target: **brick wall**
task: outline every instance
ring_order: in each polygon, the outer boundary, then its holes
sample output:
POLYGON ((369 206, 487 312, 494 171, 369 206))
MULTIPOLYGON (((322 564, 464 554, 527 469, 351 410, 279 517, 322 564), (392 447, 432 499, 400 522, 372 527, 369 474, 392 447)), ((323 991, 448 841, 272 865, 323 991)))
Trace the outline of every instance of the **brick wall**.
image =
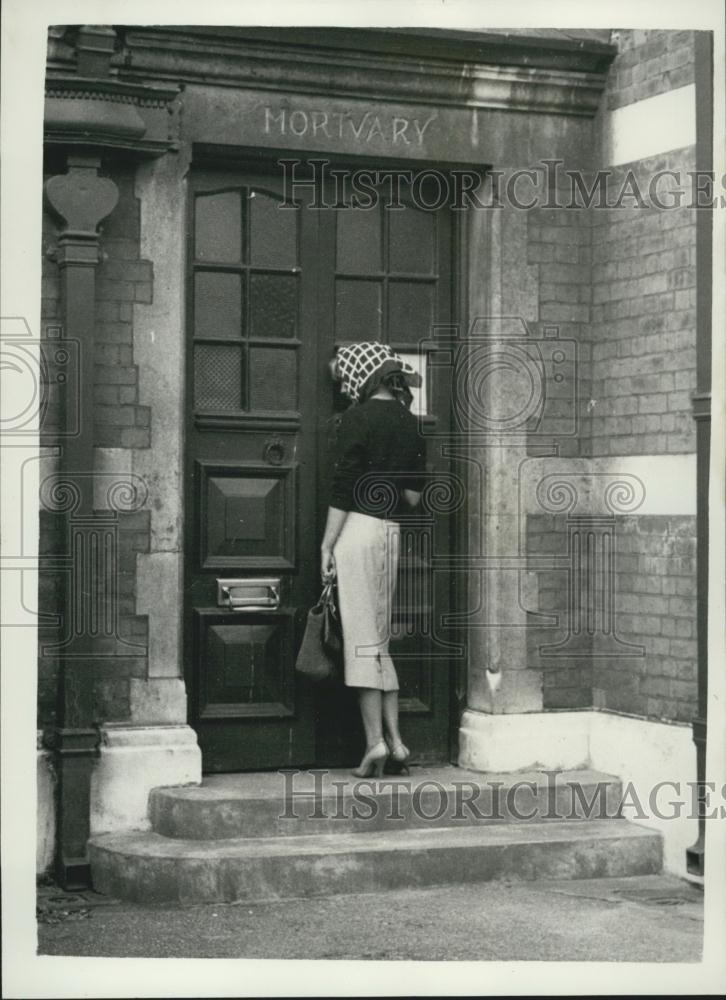
POLYGON ((608 109, 614 109, 694 82, 693 31, 620 30, 612 33, 611 41, 618 46, 619 54, 611 69, 606 98, 608 109))
POLYGON ((147 448, 150 442, 150 407, 138 404, 138 371, 133 362, 133 306, 135 302, 151 303, 153 276, 151 262, 139 258, 140 206, 133 192, 133 174, 114 172, 112 178, 119 188, 119 201, 114 211, 102 225, 102 247, 104 258, 97 271, 97 317, 95 350, 96 372, 94 391, 94 443, 100 447, 147 448))
MULTIPOLYGON (((548 403, 538 436, 551 435, 556 438, 560 456, 583 454, 583 436, 580 430, 590 393, 591 342, 589 333, 592 265, 591 222, 587 210, 575 207, 538 208, 527 210, 527 263, 538 267, 538 306, 539 324, 531 332, 537 337, 543 337, 547 327, 556 328, 560 339, 575 341, 575 366, 564 372, 565 379, 559 386, 550 381, 547 387, 548 403), (573 391, 577 399, 574 426, 579 432, 572 437, 567 430, 573 426, 571 408, 573 391)), ((557 201, 562 207, 569 202, 564 189, 557 201)))
POLYGON ((527 635, 528 666, 542 671, 543 705, 544 709, 566 709, 591 708, 593 704, 592 676, 593 662, 587 649, 581 658, 565 657, 550 658, 540 655, 541 647, 558 643, 566 638, 568 625, 568 571, 567 567, 568 533, 564 515, 554 514, 528 515, 527 522, 526 550, 530 561, 538 560, 551 563, 550 567, 535 570, 538 594, 537 606, 540 613, 554 619, 558 625, 544 623, 541 617, 531 615, 527 635))
MULTIPOLYGON (((119 203, 101 228, 102 262, 97 269, 96 300, 94 408, 94 445, 98 448, 145 448, 150 444, 150 407, 138 404, 138 369, 133 360, 133 303, 151 301, 153 276, 151 262, 139 259, 140 221, 132 171, 115 170, 110 175, 119 188, 119 203)), ((118 619, 117 637, 98 639, 95 646, 98 655, 93 668, 95 721, 122 721, 129 717, 129 678, 147 676, 148 618, 135 614, 136 580, 136 554, 149 551, 150 511, 135 512, 116 511, 116 595, 114 602, 118 619)), ((43 651, 43 645, 58 643, 62 629, 47 624, 40 627, 38 725, 45 729, 55 724, 58 704, 58 657, 54 651, 43 651)), ((59 269, 52 255, 59 231, 54 219, 43 213, 42 337, 61 322, 59 269)), ((40 556, 67 557, 68 516, 40 509, 40 556)), ((61 580, 59 571, 42 567, 39 576, 39 606, 42 613, 61 614, 61 580)), ((43 421, 41 444, 50 448, 63 443, 57 438, 58 416, 51 405, 43 421)), ((53 351, 48 350, 49 368, 53 377, 53 351)))
MULTIPOLYGON (((595 456, 691 452, 695 450, 695 432, 690 396, 695 386, 695 210, 684 205, 675 209, 639 208, 592 209, 592 300, 589 331, 591 346, 590 396, 592 403, 582 452, 595 456)), ((688 171, 694 169, 694 149, 684 149, 614 169, 609 184, 617 191, 631 168, 642 190, 647 191, 649 179, 660 170, 688 171)))
POLYGON ((618 665, 595 666, 593 674, 593 699, 596 706, 666 719, 690 722, 697 712, 697 653, 695 637, 696 591, 696 524, 695 517, 631 516, 618 518, 616 595, 617 619, 621 639, 645 645, 645 657, 638 663, 635 680, 628 669, 618 665))
MULTIPOLYGON (((539 319, 560 327, 561 335, 578 340, 579 433, 577 442, 557 440, 561 455, 611 459, 616 472, 618 456, 694 453, 695 428, 690 398, 695 385, 695 209, 689 208, 690 190, 682 206, 670 209, 632 207, 633 199, 623 198, 624 207, 537 209, 528 211, 528 265, 537 265, 539 319)), ((594 707, 659 719, 690 722, 696 710, 695 573, 695 517, 617 516, 615 596, 619 638, 646 649, 642 658, 542 657, 540 647, 564 639, 568 624, 568 535, 564 515, 529 515, 527 520, 527 552, 532 558, 552 557, 552 567, 536 569, 538 612, 559 616, 558 628, 542 628, 542 619, 532 614, 528 634, 528 666, 542 670, 544 708, 555 709, 594 707)), ((620 51, 612 66, 603 102, 611 110, 693 82, 694 40, 692 32, 620 31, 612 36, 620 51)), ((653 174, 668 170, 679 172, 687 191, 685 172, 695 169, 695 149, 690 147, 613 168, 606 187, 611 204, 629 175, 646 194, 653 174)), ((663 203, 670 204, 675 181, 665 179, 657 187, 663 203)), ((559 204, 569 202, 569 183, 559 189, 559 204)))
MULTIPOLYGON (((690 192, 680 207, 592 209, 592 301, 589 331, 592 349, 590 393, 593 401, 588 427, 587 453, 594 456, 695 452, 695 429, 690 398, 695 386, 696 316, 695 209, 688 207, 690 192)), ((618 516, 616 598, 619 631, 623 640, 645 646, 645 656, 637 661, 604 660, 593 664, 593 704, 598 707, 687 723, 696 711, 695 572, 695 517, 618 516)), ((617 108, 694 82, 694 37, 692 32, 618 32, 619 54, 611 70, 605 98, 608 109, 617 108)), ((679 173, 687 190, 685 172, 695 169, 695 151, 692 146, 615 168, 609 182, 617 191, 629 170, 643 192, 656 172, 669 170, 679 173)), ((658 184, 663 203, 670 204, 675 179, 658 184)))
POLYGON ((695 716, 697 703, 697 654, 695 638, 696 550, 695 517, 639 516, 618 516, 615 534, 615 576, 616 636, 625 643, 645 648, 643 656, 599 658, 591 655, 573 658, 541 656, 541 647, 561 642, 568 636, 567 568, 556 563, 567 557, 568 537, 565 515, 540 515, 528 517, 527 550, 530 557, 551 556, 553 567, 536 570, 539 612, 557 616, 558 625, 544 627, 533 615, 528 633, 528 663, 542 670, 544 707, 548 709, 597 708, 653 718, 688 722, 695 716))
MULTIPOLYGON (((673 208, 634 207, 634 198, 624 195, 621 207, 579 207, 537 208, 527 211, 527 264, 538 267, 538 309, 540 322, 558 325, 562 337, 573 337, 578 344, 579 441, 559 441, 560 453, 596 456, 694 452, 695 429, 689 396, 695 387, 695 209, 688 206, 691 197, 687 172, 695 170, 695 150, 691 146, 611 169, 605 190, 609 204, 617 200, 628 178, 647 197, 652 176, 669 170, 679 173, 685 194, 673 208)), ((614 36, 621 50, 611 69, 604 100, 607 107, 619 107, 652 94, 627 83, 635 65, 637 79, 652 83, 658 93, 693 80, 693 32, 621 32, 614 36), (690 73, 689 80, 672 74, 671 57, 690 73), (646 70, 632 60, 644 58, 646 70)), ((662 177, 656 191, 664 205, 674 203, 675 178, 662 177)), ((557 201, 562 205, 582 205, 581 199, 573 198, 569 181, 560 175, 557 201)), ((592 174, 583 178, 589 189, 595 180, 592 174)))
MULTIPOLYGON (((136 569, 136 554, 148 550, 149 536, 149 511, 116 513, 115 597, 113 603, 118 617, 116 635, 97 639, 94 644, 95 655, 93 670, 95 721, 121 721, 129 717, 129 678, 146 676, 148 635, 148 617, 135 615, 136 569)), ((57 625, 42 624, 39 628, 38 695, 38 724, 40 728, 51 728, 57 720, 59 659, 54 647, 63 637, 63 630, 57 625)), ((42 564, 44 558, 67 560, 68 517, 64 514, 41 509, 39 552, 42 564)), ((62 615, 61 576, 56 570, 41 568, 39 575, 39 607, 43 614, 62 615)))

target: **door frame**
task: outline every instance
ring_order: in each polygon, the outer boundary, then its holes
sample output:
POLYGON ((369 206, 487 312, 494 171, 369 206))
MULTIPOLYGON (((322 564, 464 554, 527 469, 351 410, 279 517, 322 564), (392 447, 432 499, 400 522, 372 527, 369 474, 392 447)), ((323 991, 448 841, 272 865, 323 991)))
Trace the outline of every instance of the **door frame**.
MULTIPOLYGON (((270 165, 282 159, 296 159, 304 166, 311 161, 325 159, 332 167, 354 167, 384 169, 436 170, 446 175, 459 168, 485 175, 490 168, 469 163, 443 163, 426 159, 405 159, 287 149, 192 143, 189 170, 214 168, 262 173, 270 170, 270 165)), ((451 324, 461 332, 469 328, 469 296, 471 254, 470 245, 470 210, 449 210, 451 233, 450 248, 451 324)), ((451 628, 451 641, 465 650, 462 657, 449 673, 448 761, 453 764, 458 763, 460 719, 467 706, 469 663, 468 649, 464 641, 465 627, 461 624, 451 628)), ((469 550, 470 530, 466 507, 451 513, 450 540, 452 552, 466 555, 469 550)), ((190 313, 186 307, 183 330, 184 370, 184 406, 183 467, 187 464, 187 426, 190 416, 188 357, 190 313)), ((190 700, 195 690, 196 681, 189 660, 189 651, 184 647, 182 671, 187 691, 187 722, 193 726, 190 700)), ((451 578, 455 605, 467 608, 469 595, 468 579, 452 571, 451 578)), ((182 579, 186 579, 186 563, 190 550, 186 490, 182 499, 183 532, 182 579)), ((192 186, 186 185, 184 234, 188 245, 192 235, 192 186)), ((467 497, 469 482, 468 463, 462 462, 456 466, 457 475, 461 477, 467 497)), ((184 299, 186 305, 189 295, 188 252, 185 256, 184 299)), ((453 420, 453 399, 448 417, 453 420)))

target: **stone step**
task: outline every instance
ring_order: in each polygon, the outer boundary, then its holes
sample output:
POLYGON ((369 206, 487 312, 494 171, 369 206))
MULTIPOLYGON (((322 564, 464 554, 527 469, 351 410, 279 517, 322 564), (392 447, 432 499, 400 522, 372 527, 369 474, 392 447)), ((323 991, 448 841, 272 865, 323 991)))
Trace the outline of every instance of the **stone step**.
POLYGON ((342 834, 204 841, 166 838, 153 831, 95 836, 89 843, 94 888, 101 893, 140 903, 201 903, 272 900, 497 880, 574 879, 654 874, 662 869, 662 841, 660 835, 621 819, 612 820, 503 823, 457 828, 434 828, 342 834))
POLYGON ((621 782, 616 778, 589 770, 553 773, 531 772, 486 775, 455 767, 413 768, 410 776, 385 777, 381 780, 353 778, 348 770, 329 770, 206 776, 202 785, 153 789, 149 804, 152 830, 167 837, 194 840, 346 833, 413 828, 456 827, 500 822, 547 821, 620 816, 621 782), (588 815, 587 803, 593 802, 595 810, 588 815))

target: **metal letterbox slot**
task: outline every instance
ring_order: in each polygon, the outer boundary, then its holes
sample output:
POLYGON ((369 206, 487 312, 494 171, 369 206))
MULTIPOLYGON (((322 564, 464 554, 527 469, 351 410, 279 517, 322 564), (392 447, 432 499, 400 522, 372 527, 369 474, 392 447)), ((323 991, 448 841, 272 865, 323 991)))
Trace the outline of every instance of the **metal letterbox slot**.
POLYGON ((280 578, 270 578, 222 579, 217 578, 217 605, 235 611, 253 611, 275 609, 280 607, 280 578))

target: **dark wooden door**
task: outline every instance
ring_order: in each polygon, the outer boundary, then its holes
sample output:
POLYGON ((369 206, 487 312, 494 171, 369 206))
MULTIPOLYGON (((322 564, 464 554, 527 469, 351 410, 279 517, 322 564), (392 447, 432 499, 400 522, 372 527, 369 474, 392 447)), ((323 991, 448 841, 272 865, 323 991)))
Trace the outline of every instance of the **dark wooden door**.
MULTIPOLYGON (((311 207, 312 192, 293 208, 281 208, 282 180, 271 164, 270 171, 195 169, 191 184, 188 282, 185 613, 186 672, 191 722, 197 730, 206 772, 317 764, 345 766, 359 758, 363 739, 353 690, 315 688, 294 673, 294 660, 307 612, 319 592, 319 545, 326 513, 331 451, 341 401, 331 384, 326 365, 336 344, 365 339, 388 342, 424 370, 427 362, 418 345, 435 324, 451 323, 451 233, 448 213, 425 211, 406 201, 401 209, 311 207), (270 605, 253 611, 223 607, 225 586, 237 604, 246 600, 270 605)), ((402 732, 420 760, 448 760, 450 732, 450 663, 434 622, 449 608, 447 574, 431 572, 435 546, 448 552, 449 526, 444 515, 424 511, 421 523, 405 531, 392 648, 401 681, 402 732)), ((438 386, 429 378, 416 404, 428 429, 446 429, 450 401, 437 398, 438 386)), ((436 446, 428 452, 433 474, 447 472, 436 446)))
MULTIPOLYGON (((334 347, 353 341, 376 340, 389 344, 424 375, 424 388, 416 394, 414 406, 429 441, 427 452, 432 484, 450 473, 438 441, 448 430, 450 400, 442 398, 443 387, 430 376, 424 341, 433 349, 432 328, 452 323, 452 235, 450 213, 419 208, 403 186, 398 209, 390 206, 384 187, 375 206, 322 211, 320 220, 321 278, 321 313, 330 318, 327 328, 334 347)), ((394 607, 390 650, 399 675, 401 732, 418 761, 445 761, 449 759, 451 710, 452 646, 442 621, 450 607, 451 573, 433 571, 437 555, 445 560, 450 556, 453 525, 445 510, 434 510, 430 501, 437 491, 426 491, 422 505, 409 524, 402 526, 400 564, 394 607)), ((321 764, 349 763, 359 758, 364 741, 354 690, 342 693, 321 691, 317 699, 316 755, 321 764)), ((320 484, 327 483, 335 431, 327 419, 328 432, 318 451, 320 484)), ((327 505, 327 488, 319 495, 318 518, 322 525, 327 505)), ((320 399, 330 398, 331 389, 322 381, 320 399)), ((346 405, 337 398, 332 408, 346 405)))

